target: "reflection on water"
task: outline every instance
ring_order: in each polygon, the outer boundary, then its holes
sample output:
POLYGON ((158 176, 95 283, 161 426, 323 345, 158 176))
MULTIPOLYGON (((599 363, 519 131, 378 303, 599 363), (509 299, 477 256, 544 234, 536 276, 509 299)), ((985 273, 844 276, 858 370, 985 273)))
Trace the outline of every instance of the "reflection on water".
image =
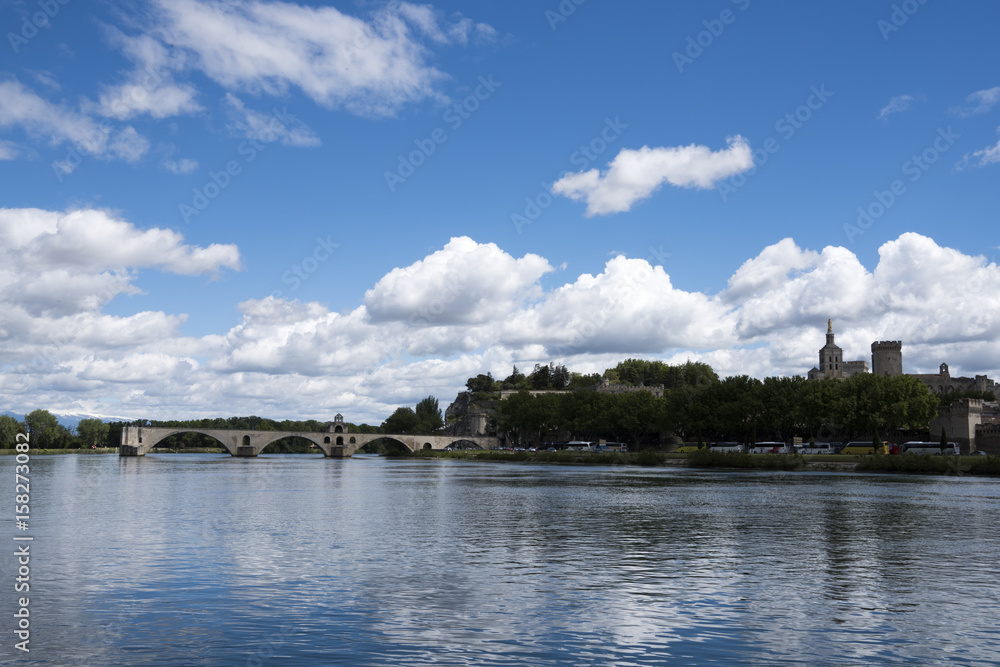
MULTIPOLYGON (((1000 613, 997 555, 1000 544, 1000 482, 989 479, 558 466, 398 460, 363 455, 345 461, 279 454, 248 460, 212 455, 151 455, 141 459, 94 456, 32 457, 32 664, 66 665, 563 664, 995 664, 1000 662, 1000 639, 993 626, 1000 613)), ((0 598, 0 610, 9 620, 17 602, 11 592, 0 598)), ((5 558, 2 576, 13 582, 15 565, 5 558)), ((3 475, 12 480, 13 457, 3 457, 3 475)), ((13 661, 12 641, 2 654, 13 661)))

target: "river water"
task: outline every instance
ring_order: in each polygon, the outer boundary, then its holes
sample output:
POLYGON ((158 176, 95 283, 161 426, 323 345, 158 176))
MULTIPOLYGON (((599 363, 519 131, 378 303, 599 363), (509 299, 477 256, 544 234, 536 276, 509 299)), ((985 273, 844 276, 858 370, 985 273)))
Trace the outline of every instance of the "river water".
POLYGON ((113 456, 32 456, 30 530, 14 530, 14 457, 1 457, 5 539, 31 535, 30 655, 14 650, 15 558, 2 558, 3 664, 64 665, 821 665, 918 664, 994 665, 1000 663, 1000 480, 837 473, 725 472, 670 468, 594 467, 393 459, 365 455, 339 461, 304 455, 267 455, 254 459, 192 454, 123 459, 113 456))

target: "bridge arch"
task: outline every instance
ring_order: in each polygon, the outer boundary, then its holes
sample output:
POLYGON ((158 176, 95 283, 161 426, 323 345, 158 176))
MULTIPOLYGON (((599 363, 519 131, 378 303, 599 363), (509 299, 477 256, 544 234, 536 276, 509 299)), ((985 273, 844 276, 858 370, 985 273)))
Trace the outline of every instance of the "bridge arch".
POLYGON ((138 441, 145 453, 152 450, 159 443, 170 436, 186 433, 197 433, 216 441, 232 455, 236 455, 235 449, 216 433, 213 433, 211 429, 186 428, 167 428, 155 430, 151 428, 140 428, 140 432, 138 436, 138 441))
POLYGON ((458 449, 478 449, 482 450, 486 448, 476 441, 466 438, 457 438, 448 444, 447 444, 445 448, 458 449))

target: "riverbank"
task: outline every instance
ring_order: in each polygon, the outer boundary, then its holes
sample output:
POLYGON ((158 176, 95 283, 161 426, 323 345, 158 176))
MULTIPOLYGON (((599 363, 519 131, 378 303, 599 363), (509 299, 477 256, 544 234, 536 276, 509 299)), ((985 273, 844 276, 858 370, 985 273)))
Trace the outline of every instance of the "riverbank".
POLYGON ((1000 456, 884 456, 769 454, 730 453, 702 450, 688 454, 659 452, 648 449, 637 452, 589 452, 573 451, 539 452, 492 450, 472 450, 454 451, 424 450, 413 455, 418 458, 440 458, 483 461, 554 463, 576 465, 601 465, 680 466, 701 468, 854 472, 854 471, 952 475, 1000 476, 1000 456))

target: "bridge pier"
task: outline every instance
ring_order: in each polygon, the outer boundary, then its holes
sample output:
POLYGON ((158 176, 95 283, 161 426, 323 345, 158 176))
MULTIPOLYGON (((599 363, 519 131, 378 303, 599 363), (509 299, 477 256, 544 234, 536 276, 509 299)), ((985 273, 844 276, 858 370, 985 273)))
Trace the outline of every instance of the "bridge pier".
POLYGON ((331 445, 328 453, 324 450, 324 455, 328 458, 350 458, 353 453, 346 447, 342 445, 331 445))
POLYGON ((237 446, 236 453, 232 456, 237 457, 250 458, 258 456, 258 452, 256 448, 252 446, 237 446))
POLYGON ((140 448, 136 446, 124 445, 119 445, 119 457, 134 457, 143 456, 144 454, 140 452, 140 448))

